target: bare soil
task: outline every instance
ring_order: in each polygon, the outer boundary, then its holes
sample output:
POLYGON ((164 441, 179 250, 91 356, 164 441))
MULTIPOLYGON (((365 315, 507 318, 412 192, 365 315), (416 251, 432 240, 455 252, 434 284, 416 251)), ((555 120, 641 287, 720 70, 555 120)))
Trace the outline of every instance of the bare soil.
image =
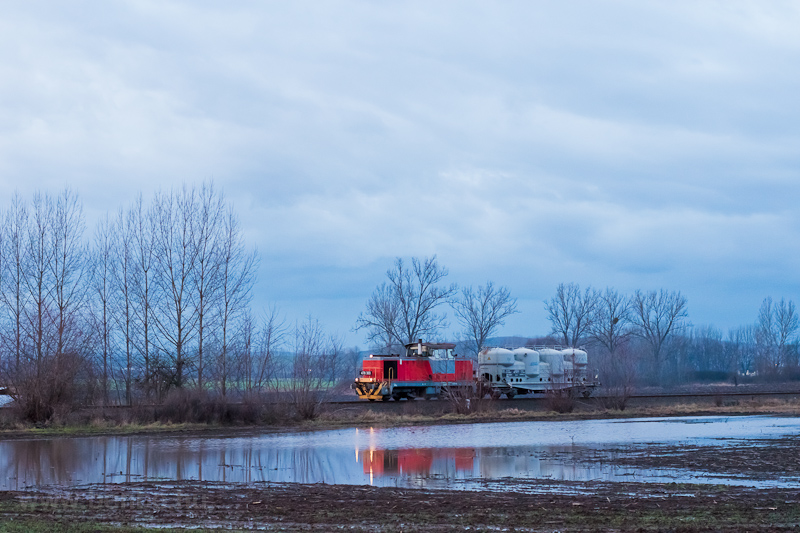
POLYGON ((621 449, 615 456, 617 464, 653 468, 678 468, 765 480, 779 479, 790 482, 790 488, 747 488, 712 484, 580 483, 513 480, 505 492, 379 488, 366 486, 279 484, 274 483, 234 484, 198 482, 149 482, 95 485, 73 488, 50 488, 36 492, 0 492, 0 532, 11 523, 66 530, 83 525, 91 530, 105 526, 124 529, 142 527, 253 529, 292 531, 411 531, 776 531, 800 528, 800 444, 793 438, 710 447, 656 446, 621 449))

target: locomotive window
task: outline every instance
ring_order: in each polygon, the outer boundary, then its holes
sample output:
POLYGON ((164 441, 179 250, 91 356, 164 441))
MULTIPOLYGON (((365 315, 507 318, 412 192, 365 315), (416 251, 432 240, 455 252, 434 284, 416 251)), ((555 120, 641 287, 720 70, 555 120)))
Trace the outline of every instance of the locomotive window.
POLYGON ((496 378, 497 381, 501 381, 500 375, 497 375, 496 378))

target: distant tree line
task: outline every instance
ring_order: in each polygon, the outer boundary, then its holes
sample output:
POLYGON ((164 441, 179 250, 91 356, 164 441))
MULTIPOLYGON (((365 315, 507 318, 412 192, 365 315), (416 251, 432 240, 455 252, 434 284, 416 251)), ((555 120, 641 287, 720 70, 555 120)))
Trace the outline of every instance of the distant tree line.
POLYGON ((688 322, 688 301, 679 291, 656 290, 625 295, 612 288, 599 290, 589 287, 583 290, 576 283, 561 284, 557 287, 555 295, 544 304, 552 327, 551 334, 557 341, 569 346, 587 346, 592 350, 601 381, 610 386, 656 385, 681 383, 697 380, 729 380, 735 382, 747 378, 773 380, 800 377, 798 366, 798 332, 800 325, 794 302, 783 299, 775 303, 771 297, 765 297, 754 324, 731 329, 726 335, 713 326, 694 326, 688 322))

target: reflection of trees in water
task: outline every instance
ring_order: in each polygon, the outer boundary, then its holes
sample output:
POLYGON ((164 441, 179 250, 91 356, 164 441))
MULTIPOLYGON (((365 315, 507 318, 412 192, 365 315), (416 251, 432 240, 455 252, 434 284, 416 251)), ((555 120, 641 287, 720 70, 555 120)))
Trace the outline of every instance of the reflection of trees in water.
POLYGON ((119 442, 114 442, 106 438, 66 438, 64 439, 51 439, 8 441, 0 443, 0 487, 13 490, 32 485, 65 484, 92 482, 102 482, 109 457, 118 455, 119 442))

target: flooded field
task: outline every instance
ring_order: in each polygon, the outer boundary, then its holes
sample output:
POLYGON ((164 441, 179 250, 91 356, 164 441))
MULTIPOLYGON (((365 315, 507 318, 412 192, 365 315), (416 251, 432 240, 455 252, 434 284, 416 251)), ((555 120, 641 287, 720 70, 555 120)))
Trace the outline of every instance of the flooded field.
POLYGON ((232 437, 117 436, 0 441, 0 490, 27 490, 45 487, 111 483, 200 481, 230 483, 280 482, 287 483, 323 483, 333 485, 365 485, 431 489, 514 490, 523 492, 535 489, 532 480, 580 482, 698 483, 766 487, 800 487, 800 473, 791 470, 771 471, 755 468, 730 469, 714 460, 726 450, 746 446, 757 459, 759 449, 777 451, 781 442, 795 441, 800 432, 800 419, 753 416, 749 417, 697 417, 559 422, 521 422, 380 429, 348 429, 302 433, 254 434, 232 437), (709 461, 689 461, 681 454, 689 450, 696 456, 710 455, 709 461))

